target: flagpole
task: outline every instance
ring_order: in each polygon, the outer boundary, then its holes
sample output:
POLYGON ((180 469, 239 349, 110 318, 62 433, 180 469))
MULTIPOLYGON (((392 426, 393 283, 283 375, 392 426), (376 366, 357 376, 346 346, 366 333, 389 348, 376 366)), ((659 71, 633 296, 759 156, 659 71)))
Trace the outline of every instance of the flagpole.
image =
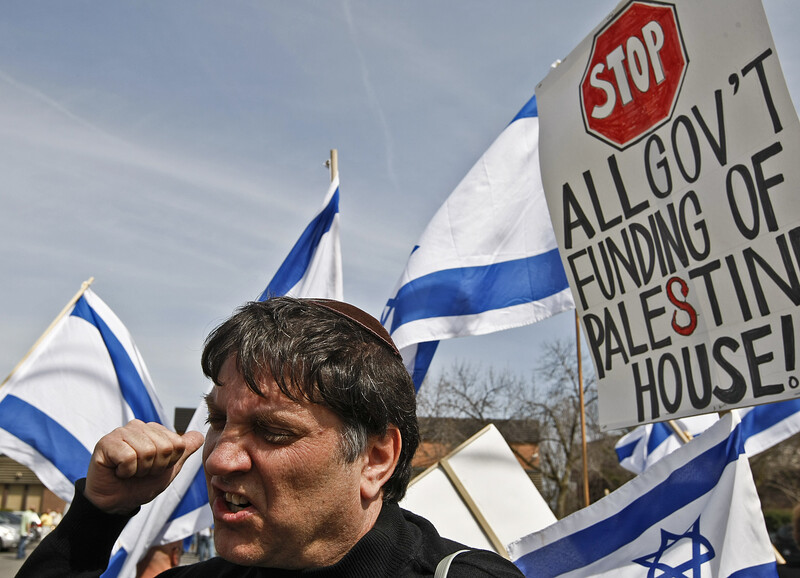
POLYGON ((691 434, 684 430, 673 420, 668 420, 668 424, 670 427, 681 441, 684 445, 685 444, 692 440, 691 434))
POLYGON ((588 457, 586 431, 586 423, 584 391, 582 371, 581 344, 580 319, 579 319, 577 308, 575 310, 576 334, 578 373, 578 379, 581 427, 582 445, 583 476, 584 496, 584 502, 585 506, 589 506, 590 502, 588 472, 588 457))
POLYGON ((331 183, 338 175, 338 149, 330 149, 330 159, 326 163, 330 170, 330 175, 331 183))
POLYGON ((20 360, 15 366, 7 377, 0 383, 0 387, 4 386, 21 366, 52 330, 57 323, 64 317, 69 310, 80 298, 94 281, 94 277, 90 277, 89 279, 83 282, 79 290, 70 300, 67 304, 46 329, 24 356, 20 360))

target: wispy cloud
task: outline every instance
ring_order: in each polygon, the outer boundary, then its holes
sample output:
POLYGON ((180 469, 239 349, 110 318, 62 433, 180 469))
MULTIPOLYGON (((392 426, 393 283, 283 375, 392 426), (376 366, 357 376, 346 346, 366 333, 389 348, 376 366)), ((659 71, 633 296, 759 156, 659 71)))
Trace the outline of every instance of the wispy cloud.
POLYGON ((19 81, 4 71, 0 69, 0 79, 18 90, 31 96, 36 100, 46 105, 50 108, 60 113, 67 118, 84 127, 108 139, 114 139, 116 138, 101 129, 87 120, 75 114, 59 102, 33 87, 19 81))
POLYGON ((349 0, 343 0, 343 7, 349 35, 352 41, 359 62, 362 80, 369 103, 375 114, 383 134, 387 174, 397 193, 401 190, 394 166, 394 145, 393 140, 386 117, 370 77, 369 70, 361 46, 353 17, 349 0))
MULTIPOLYGON (((264 183, 249 179, 234 167, 221 166, 209 158, 191 158, 180 152, 160 149, 147 145, 128 141, 113 134, 70 110, 67 106, 36 88, 19 81, 0 69, 0 80, 18 90, 23 100, 33 101, 60 115, 65 122, 54 122, 49 116, 38 114, 19 115, 17 107, 0 107, 0 118, 5 114, 14 114, 14 123, 3 123, 0 132, 45 150, 60 151, 72 156, 113 164, 118 168, 125 167, 201 189, 223 191, 228 195, 245 199, 264 199, 268 194, 264 183)), ((291 212, 298 210, 297 202, 283 194, 268 199, 272 207, 291 212)))

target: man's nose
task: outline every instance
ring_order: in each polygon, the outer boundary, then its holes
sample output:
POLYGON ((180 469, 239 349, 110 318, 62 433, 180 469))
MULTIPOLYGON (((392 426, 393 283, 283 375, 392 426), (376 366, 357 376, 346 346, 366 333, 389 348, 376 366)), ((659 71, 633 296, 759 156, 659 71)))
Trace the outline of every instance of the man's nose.
POLYGON ((206 439, 206 446, 204 452, 204 467, 207 473, 214 475, 225 475, 236 472, 248 471, 251 466, 251 460, 243 437, 235 432, 226 429, 216 436, 210 433, 206 439))

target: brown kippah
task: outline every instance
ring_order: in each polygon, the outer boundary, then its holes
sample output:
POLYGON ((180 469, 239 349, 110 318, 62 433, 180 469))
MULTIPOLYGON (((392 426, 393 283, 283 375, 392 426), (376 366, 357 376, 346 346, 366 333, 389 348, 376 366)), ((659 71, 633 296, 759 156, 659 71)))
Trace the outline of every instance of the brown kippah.
POLYGON ((360 309, 350 304, 336 300, 326 299, 307 299, 307 301, 314 303, 349 319, 368 331, 389 347, 396 356, 401 357, 399 351, 386 330, 377 319, 360 309))

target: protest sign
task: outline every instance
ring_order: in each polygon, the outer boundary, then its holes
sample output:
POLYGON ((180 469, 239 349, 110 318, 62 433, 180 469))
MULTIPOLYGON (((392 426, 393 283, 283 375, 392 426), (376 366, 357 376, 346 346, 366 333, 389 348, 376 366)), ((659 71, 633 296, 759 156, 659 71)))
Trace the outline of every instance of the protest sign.
POLYGON ((555 517, 496 426, 490 424, 465 442, 451 453, 411 481, 406 495, 400 503, 402 507, 423 516, 433 524, 441 535, 474 548, 489 549, 507 556, 506 544, 555 523, 555 517))
POLYGON ((762 5, 751 0, 676 1, 672 2, 623 1, 537 88, 540 118, 540 160, 545 191, 561 255, 599 379, 599 410, 602 427, 609 429, 800 397, 795 343, 800 326, 800 204, 794 197, 800 180, 800 127, 786 87, 762 5))

